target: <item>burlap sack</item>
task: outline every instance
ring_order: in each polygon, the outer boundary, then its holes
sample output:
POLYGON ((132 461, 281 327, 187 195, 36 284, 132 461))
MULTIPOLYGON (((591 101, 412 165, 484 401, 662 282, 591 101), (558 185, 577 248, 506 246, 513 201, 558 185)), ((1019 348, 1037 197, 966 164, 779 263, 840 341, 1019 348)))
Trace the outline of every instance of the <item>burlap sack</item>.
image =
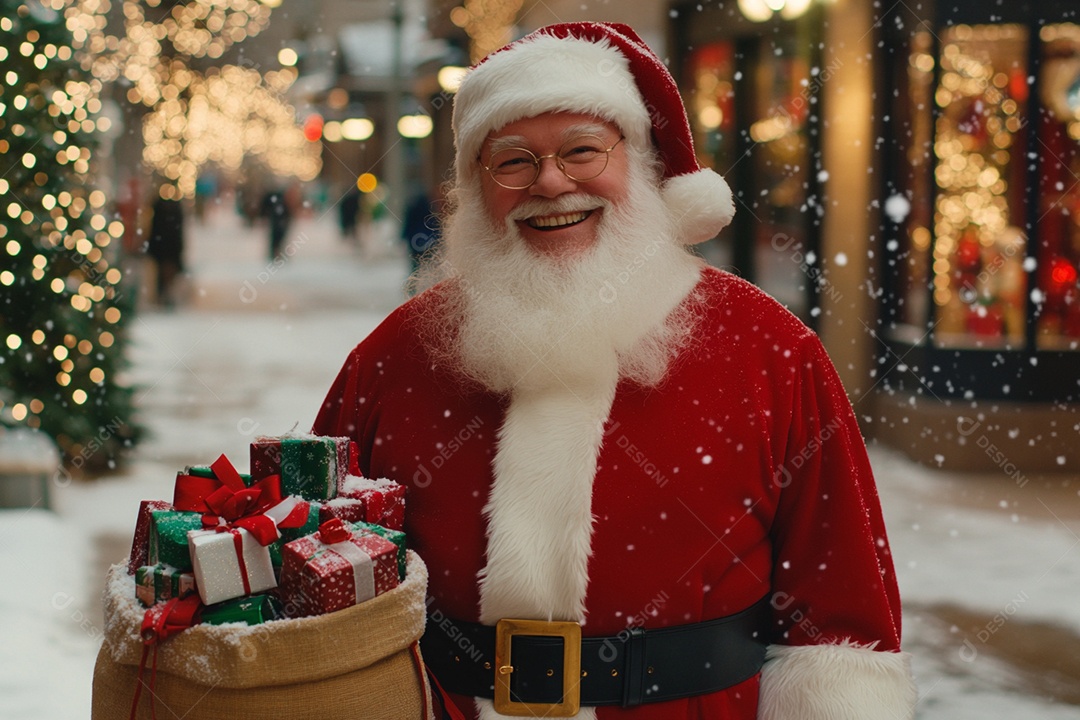
MULTIPOLYGON (((430 693, 417 668, 414 646, 424 629, 427 570, 420 557, 409 551, 406 579, 398 588, 352 608, 316 617, 277 621, 255 626, 195 626, 164 641, 158 650, 154 697, 157 717, 191 720, 243 720, 247 718, 293 720, 420 720, 432 717, 430 693)), ((134 598, 134 582, 123 564, 111 568, 105 593, 105 634, 94 672, 92 720, 127 719, 130 715, 143 648, 138 635, 145 609, 134 598)), ((151 718, 149 693, 144 686, 136 718, 151 718)), ((150 683, 150 658, 143 679, 150 683)))

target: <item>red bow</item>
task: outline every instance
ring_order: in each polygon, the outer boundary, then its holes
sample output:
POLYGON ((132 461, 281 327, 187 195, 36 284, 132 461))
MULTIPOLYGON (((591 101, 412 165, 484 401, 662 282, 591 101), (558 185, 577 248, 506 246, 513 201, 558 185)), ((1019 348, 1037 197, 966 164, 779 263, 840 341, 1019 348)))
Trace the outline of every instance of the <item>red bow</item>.
MULTIPOLYGON (((209 478, 191 475, 178 475, 175 483, 173 505, 174 509, 180 511, 209 512, 208 499, 218 491, 224 488, 238 494, 247 489, 241 476, 224 454, 209 466, 214 476, 209 478)), ((280 483, 277 491, 280 501, 280 483)), ((252 487, 259 487, 258 483, 252 487)))
POLYGON ((235 490, 227 485, 223 485, 205 498, 205 505, 210 512, 204 513, 202 518, 203 526, 207 528, 242 528, 248 530, 264 547, 279 538, 278 526, 273 519, 263 514, 268 510, 282 501, 280 486, 280 477, 275 475, 262 479, 251 487, 235 490))
POLYGON ((340 518, 334 517, 321 524, 319 528, 319 533, 320 539, 323 544, 330 545, 347 541, 352 537, 352 532, 344 523, 340 518))
POLYGON ((250 487, 246 487, 239 473, 225 455, 221 455, 210 467, 216 478, 205 478, 187 475, 178 476, 174 494, 174 508, 178 510, 203 512, 202 523, 205 528, 215 528, 221 531, 237 528, 247 529, 264 547, 280 537, 279 528, 298 528, 306 522, 309 512, 308 502, 298 502, 284 518, 275 519, 264 514, 283 501, 279 475, 273 475, 261 479, 250 487))

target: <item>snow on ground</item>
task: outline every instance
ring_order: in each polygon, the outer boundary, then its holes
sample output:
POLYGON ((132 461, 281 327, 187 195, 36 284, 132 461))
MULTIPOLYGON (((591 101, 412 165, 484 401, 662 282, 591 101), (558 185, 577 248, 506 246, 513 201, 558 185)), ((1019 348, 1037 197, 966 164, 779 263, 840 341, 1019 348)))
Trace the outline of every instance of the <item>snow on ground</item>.
MULTIPOLYGON (((144 310, 134 321, 131 378, 137 387, 141 418, 151 433, 123 473, 91 482, 58 480, 53 486, 54 510, 0 510, 0 573, 10 589, 0 597, 0 718, 43 720, 87 717, 93 666, 101 635, 100 594, 107 565, 125 558, 140 499, 170 497, 174 475, 184 465, 210 462, 224 451, 242 471, 247 465, 247 445, 256 433, 281 434, 296 426, 307 430, 326 390, 351 347, 401 300, 406 261, 387 239, 367 243, 362 252, 341 242, 327 219, 298 221, 289 260, 278 265, 266 262, 264 228, 247 229, 221 209, 207 226, 191 223, 188 260, 192 276, 188 302, 175 312, 144 310)), ((1080 707, 1056 704, 992 649, 996 640, 1026 623, 1052 623, 1076 648, 1080 625, 1080 496, 1080 481, 1060 478, 1035 479, 1021 489, 1004 476, 965 477, 922 468, 887 450, 871 447, 905 606, 905 647, 912 652, 921 692, 919 719, 1080 718, 1080 707)))
POLYGON ((871 446, 870 453, 878 483, 904 607, 904 648, 911 653, 920 693, 918 717, 924 720, 981 720, 989 718, 1036 718, 1047 720, 1080 719, 1080 706, 1063 704, 1059 695, 1080 696, 1080 676, 1074 675, 1080 641, 1080 606, 1075 597, 1080 585, 1080 480, 1062 476, 1034 479, 1021 489, 1006 475, 953 475, 915 465, 893 451, 871 446), (1044 640, 1044 663, 1033 665, 1022 657, 1019 666, 1001 661, 1002 646, 1025 634, 1044 640), (1063 666, 1065 678, 1054 677, 1063 666))

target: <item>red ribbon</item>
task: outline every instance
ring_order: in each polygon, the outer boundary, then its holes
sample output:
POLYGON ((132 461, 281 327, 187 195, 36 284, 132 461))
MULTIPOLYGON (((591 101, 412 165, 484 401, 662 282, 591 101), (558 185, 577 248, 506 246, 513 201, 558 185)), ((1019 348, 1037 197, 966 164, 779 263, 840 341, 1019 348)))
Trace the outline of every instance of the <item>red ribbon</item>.
MULTIPOLYGON (((235 553, 237 558, 239 572, 243 582, 244 595, 251 595, 251 588, 249 578, 243 551, 243 538, 238 529, 223 527, 219 527, 217 532, 228 532, 232 534, 235 553)), ((265 545, 269 543, 261 543, 265 545)))
POLYGON ((318 532, 322 543, 328 545, 347 541, 353 536, 351 531, 340 518, 334 517, 321 524, 318 532))

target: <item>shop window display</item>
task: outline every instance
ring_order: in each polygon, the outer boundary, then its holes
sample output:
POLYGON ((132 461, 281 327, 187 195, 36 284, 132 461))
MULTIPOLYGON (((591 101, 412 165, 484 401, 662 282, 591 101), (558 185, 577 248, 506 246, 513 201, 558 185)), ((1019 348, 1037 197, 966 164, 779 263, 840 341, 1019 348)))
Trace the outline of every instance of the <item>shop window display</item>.
POLYGON ((905 212, 894 249, 892 337, 910 344, 928 343, 941 348, 1023 350, 1034 340, 1038 350, 1075 350, 1080 348, 1080 292, 1077 285, 1080 260, 1080 26, 1073 24, 1044 25, 1034 33, 1024 24, 958 25, 942 28, 935 43, 929 31, 910 35, 907 62, 897 69, 897 125, 906 135, 896 179, 896 191, 905 212), (1030 67, 1030 42, 1038 42, 1036 68, 1030 67), (1032 170, 1037 170, 1037 192, 1032 193, 1032 170))

